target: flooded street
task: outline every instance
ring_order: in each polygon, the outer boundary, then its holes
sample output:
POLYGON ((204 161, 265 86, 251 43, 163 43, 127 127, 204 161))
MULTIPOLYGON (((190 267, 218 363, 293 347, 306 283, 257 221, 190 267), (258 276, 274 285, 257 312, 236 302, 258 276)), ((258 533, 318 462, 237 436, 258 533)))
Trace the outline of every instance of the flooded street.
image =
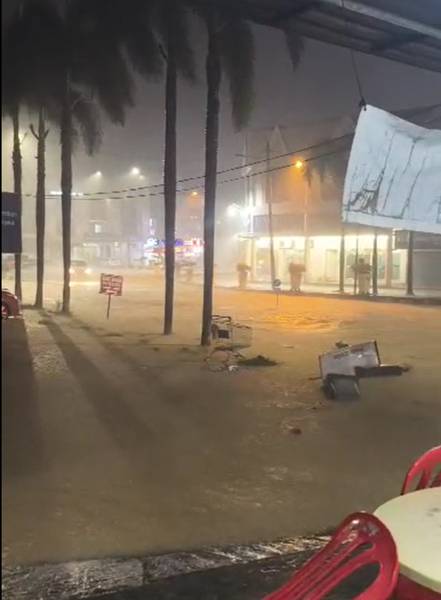
MULTIPOLYGON (((348 513, 359 509, 371 510, 399 491, 407 466, 416 455, 439 442, 441 435, 441 375, 438 358, 441 347, 440 309, 327 298, 281 297, 278 308, 273 295, 216 289, 215 310, 253 327, 253 344, 243 355, 263 354, 279 363, 273 367, 211 372, 205 361, 207 351, 198 347, 201 291, 198 286, 178 285, 176 308, 176 335, 161 337, 162 295, 160 279, 149 275, 130 275, 125 278, 123 296, 114 299, 109 321, 105 319, 106 299, 99 295, 96 281, 72 286, 72 317, 25 309, 24 320, 3 323, 3 474, 4 529, 3 563, 9 566, 105 557, 128 556, 231 543, 246 543, 324 531, 338 522, 348 513), (350 404, 327 401, 319 388, 317 356, 341 340, 353 342, 377 339, 383 361, 409 364, 412 370, 401 377, 363 381, 361 399, 350 404)), ((47 307, 54 310, 60 289, 57 283, 47 284, 47 307)), ((25 302, 33 297, 31 288, 25 283, 25 302)))

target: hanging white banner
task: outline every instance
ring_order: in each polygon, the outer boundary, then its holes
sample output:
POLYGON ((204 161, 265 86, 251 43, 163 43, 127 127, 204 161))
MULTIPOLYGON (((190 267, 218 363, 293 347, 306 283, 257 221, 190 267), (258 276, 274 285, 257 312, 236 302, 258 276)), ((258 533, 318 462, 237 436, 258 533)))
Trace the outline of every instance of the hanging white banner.
POLYGON ((353 142, 345 180, 343 200, 343 222, 354 223, 383 228, 390 228, 441 234, 441 130, 427 129, 408 122, 377 108, 368 105, 360 114, 353 142))

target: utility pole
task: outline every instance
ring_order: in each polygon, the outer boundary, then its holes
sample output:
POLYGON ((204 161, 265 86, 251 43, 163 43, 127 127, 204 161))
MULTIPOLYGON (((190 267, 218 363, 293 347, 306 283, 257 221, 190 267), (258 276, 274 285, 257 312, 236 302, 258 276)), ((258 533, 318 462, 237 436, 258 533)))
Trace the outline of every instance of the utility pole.
POLYGON ((413 282, 413 269, 414 247, 414 232, 409 230, 408 235, 407 262, 407 274, 406 278, 407 292, 406 290, 407 295, 412 296, 414 295, 413 282))
MULTIPOLYGON (((310 191, 309 181, 308 177, 304 177, 304 184, 305 188, 304 195, 303 218, 303 226, 304 248, 304 260, 305 276, 305 280, 307 279, 309 262, 309 239, 308 235, 309 229, 308 217, 309 203, 309 189, 310 191)), ((308 166, 304 167, 308 169, 308 166)))
POLYGON ((345 291, 345 232, 344 225, 342 225, 342 229, 340 239, 340 243, 339 266, 339 292, 343 294, 345 291))
POLYGON ((378 232, 375 227, 374 234, 373 244, 372 259, 372 292, 374 296, 378 296, 378 232))
POLYGON ((271 175, 269 171, 270 167, 270 146, 269 139, 267 139, 266 146, 266 164, 265 197, 268 207, 268 227, 270 242, 270 263, 271 283, 271 287, 276 277, 276 268, 275 262, 274 241, 273 224, 272 201, 272 186, 271 175))
POLYGON ((355 295, 357 294, 358 282, 358 271, 359 249, 359 237, 358 232, 357 230, 356 239, 355 257, 354 266, 354 277, 353 294, 355 295))

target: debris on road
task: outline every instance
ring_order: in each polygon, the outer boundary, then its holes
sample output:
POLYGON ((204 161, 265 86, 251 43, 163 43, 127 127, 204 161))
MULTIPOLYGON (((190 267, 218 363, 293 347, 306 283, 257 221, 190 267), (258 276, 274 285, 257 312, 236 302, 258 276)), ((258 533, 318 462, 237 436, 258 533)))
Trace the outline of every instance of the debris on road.
POLYGON ((230 346, 225 345, 215 347, 205 359, 205 361, 210 371, 214 372, 227 371, 233 371, 238 370, 238 362, 240 358, 243 358, 241 354, 237 352, 230 346))
POLYGON ((351 397, 356 397, 360 396, 359 382, 360 378, 391 376, 398 376, 409 370, 409 366, 390 365, 381 363, 377 342, 373 341, 352 345, 340 341, 336 343, 337 349, 319 356, 319 364, 324 393, 331 398, 340 399, 351 397))
POLYGON ((290 433, 294 435, 301 435, 302 433, 302 429, 298 427, 294 427, 290 429, 290 433))
POLYGON ((258 355, 251 358, 244 358, 240 359, 239 363, 241 366, 256 367, 264 367, 275 366, 279 363, 262 355, 258 355))

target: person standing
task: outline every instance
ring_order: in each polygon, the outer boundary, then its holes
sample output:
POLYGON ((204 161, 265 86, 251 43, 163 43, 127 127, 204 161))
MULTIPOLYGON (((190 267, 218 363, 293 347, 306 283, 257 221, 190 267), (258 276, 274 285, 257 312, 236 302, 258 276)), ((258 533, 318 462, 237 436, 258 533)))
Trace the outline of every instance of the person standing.
POLYGON ((290 262, 288 267, 290 278, 291 292, 297 293, 301 293, 301 289, 302 275, 305 271, 305 268, 303 264, 292 262, 290 262))

